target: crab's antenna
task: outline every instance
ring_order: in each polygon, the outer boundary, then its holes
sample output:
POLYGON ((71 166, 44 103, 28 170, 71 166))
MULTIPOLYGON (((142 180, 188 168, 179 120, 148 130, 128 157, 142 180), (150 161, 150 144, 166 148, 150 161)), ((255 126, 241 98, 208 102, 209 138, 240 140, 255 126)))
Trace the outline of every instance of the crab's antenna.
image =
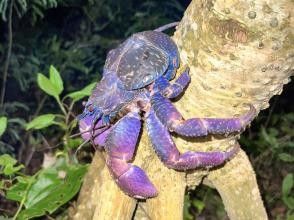
POLYGON ((162 26, 158 28, 154 29, 154 31, 161 32, 173 27, 177 26, 180 22, 178 20, 177 22, 173 22, 162 26))
MULTIPOLYGON (((71 138, 79 136, 82 134, 89 132, 93 130, 93 128, 88 128, 90 129, 81 132, 70 135, 69 138, 71 138)), ((95 127, 94 130, 96 130, 106 127, 106 125, 102 125, 99 127, 95 127)))
POLYGON ((69 138, 73 138, 79 136, 92 130, 92 128, 89 129, 81 132, 79 132, 69 136, 69 138))
POLYGON ((76 150, 74 154, 74 158, 77 162, 78 161, 77 158, 77 152, 85 145, 90 142, 90 139, 86 140, 81 144, 79 146, 76 150))

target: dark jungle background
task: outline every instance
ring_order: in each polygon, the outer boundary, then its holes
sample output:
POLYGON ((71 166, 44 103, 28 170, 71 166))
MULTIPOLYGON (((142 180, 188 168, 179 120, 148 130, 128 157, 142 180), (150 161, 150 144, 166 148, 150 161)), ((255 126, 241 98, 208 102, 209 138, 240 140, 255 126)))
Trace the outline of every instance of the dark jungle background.
MULTIPOLYGON (((82 101, 90 92, 94 82, 99 81, 107 51, 135 32, 151 29, 170 22, 179 21, 190 0, 171 0, 165 1, 143 0, 0 0, 0 69, 1 95, 5 94, 0 104, 0 219, 24 219, 28 218, 51 219, 66 219, 69 207, 73 205, 86 170, 86 164, 90 162, 94 150, 90 147, 84 147, 77 155, 80 164, 76 160, 75 153, 81 141, 79 137, 69 138, 70 134, 76 133, 74 117, 82 110, 82 101)), ((260 188, 270 219, 294 219, 293 174, 294 121, 293 82, 285 86, 282 95, 272 98, 270 108, 262 112, 253 124, 241 138, 242 145, 248 154, 256 172, 260 188)), ((186 220, 197 219, 227 219, 220 197, 215 190, 203 186, 194 191, 187 191, 184 214, 186 220)))

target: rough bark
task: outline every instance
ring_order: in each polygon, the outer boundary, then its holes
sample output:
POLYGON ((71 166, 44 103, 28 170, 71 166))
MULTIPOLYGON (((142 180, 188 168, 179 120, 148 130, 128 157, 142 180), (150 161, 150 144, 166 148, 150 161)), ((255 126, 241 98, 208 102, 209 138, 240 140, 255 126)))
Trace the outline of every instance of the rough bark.
MULTIPOLYGON (((173 37, 179 48, 182 66, 189 65, 192 81, 185 93, 175 104, 185 118, 196 117, 228 117, 244 113, 248 110, 247 103, 252 103, 259 111, 268 107, 269 99, 274 95, 281 93, 283 85, 289 81, 289 77, 293 74, 293 34, 290 29, 293 28, 293 2, 286 0, 275 1, 263 0, 248 1, 244 0, 193 0, 187 9, 184 16, 173 37)), ((139 207, 134 219, 156 219, 182 219, 183 205, 183 199, 186 186, 197 186, 203 178, 218 190, 222 198, 230 219, 268 219, 266 214, 256 181, 255 174, 245 153, 241 150, 237 156, 223 166, 209 171, 205 170, 198 170, 188 173, 178 172, 166 168, 155 155, 144 130, 134 163, 144 168, 150 178, 154 182, 160 193, 158 197, 148 200, 139 207)), ((135 208, 136 201, 123 194, 111 179, 103 161, 95 156, 79 197, 76 213, 72 215, 72 219, 131 219, 135 208)), ((219 149, 223 150, 234 144, 238 136, 223 137, 217 136, 211 136, 200 139, 184 139, 180 137, 173 137, 181 153, 188 150, 207 151, 219 149)))

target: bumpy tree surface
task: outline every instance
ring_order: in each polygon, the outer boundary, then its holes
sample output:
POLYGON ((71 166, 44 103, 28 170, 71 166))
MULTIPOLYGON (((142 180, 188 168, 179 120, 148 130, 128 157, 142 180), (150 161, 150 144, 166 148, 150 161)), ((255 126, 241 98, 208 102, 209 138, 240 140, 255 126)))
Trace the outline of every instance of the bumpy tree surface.
MULTIPOLYGON (((293 21, 293 2, 289 0, 256 0, 252 1, 242 0, 193 0, 187 9, 182 20, 173 37, 179 48, 182 68, 189 65, 192 80, 184 95, 175 104, 185 118, 196 117, 228 117, 244 113, 248 110, 247 103, 252 103, 258 111, 267 108, 269 100, 272 96, 281 93, 283 85, 289 81, 289 77, 293 74, 293 21)), ((76 206, 71 213, 72 219, 91 219, 95 220, 110 219, 131 219, 133 215, 135 219, 183 219, 183 201, 186 187, 194 187, 202 182, 216 188, 220 194, 230 219, 267 219, 267 215, 261 199, 254 171, 246 155, 242 150, 230 161, 223 166, 210 170, 196 170, 192 172, 179 172, 166 168, 159 160, 153 151, 144 129, 134 162, 145 169, 148 175, 159 191, 159 196, 142 203, 134 213, 137 201, 125 195, 117 186, 111 178, 100 153, 96 154, 86 177, 76 206)), ((184 139, 180 137, 174 137, 175 142, 181 153, 190 150, 208 151, 215 150, 224 150, 235 144, 238 136, 225 137, 221 136, 209 136, 204 138, 184 139)))

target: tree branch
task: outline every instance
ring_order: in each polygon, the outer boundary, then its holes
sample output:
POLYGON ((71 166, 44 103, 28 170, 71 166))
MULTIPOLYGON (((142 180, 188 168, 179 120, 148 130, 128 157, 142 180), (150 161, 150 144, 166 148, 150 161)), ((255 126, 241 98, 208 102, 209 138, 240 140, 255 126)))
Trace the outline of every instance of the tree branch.
MULTIPOLYGON (((193 0, 187 9, 184 16, 173 37, 180 51, 182 66, 189 66, 192 80, 183 97, 174 104, 186 118, 199 117, 230 117, 248 112, 248 103, 254 104, 258 111, 267 107, 270 98, 274 95, 281 93, 283 85, 289 81, 289 77, 293 74, 293 32, 293 17, 291 13, 293 6, 290 0, 272 1, 270 5, 265 1, 230 0, 193 0)), ((230 162, 209 172, 204 170, 198 170, 185 174, 185 173, 167 169, 156 157, 145 133, 143 132, 134 163, 146 170, 147 174, 159 190, 159 196, 149 200, 144 204, 151 219, 178 219, 182 219, 183 205, 183 196, 186 186, 196 186, 208 174, 208 179, 219 191, 225 204, 226 209, 231 219, 246 219, 250 216, 254 219, 267 219, 256 181, 254 172, 246 155, 242 151, 230 162)), ((128 217, 133 213, 135 201, 127 196, 123 195, 111 181, 105 184, 104 180, 109 179, 109 173, 103 169, 87 177, 83 189, 91 187, 92 192, 104 192, 93 200, 82 193, 78 201, 78 211, 73 218, 77 219, 85 214, 79 208, 84 205, 83 201, 89 199, 96 208, 95 213, 112 214, 118 210, 121 214, 118 219, 128 217), (88 177, 97 180, 92 186, 87 185, 88 177)), ((200 139, 184 139, 180 137, 173 138, 180 151, 194 150, 201 151, 224 150, 235 144, 237 136, 224 137, 214 136, 210 136, 200 139)), ((101 215, 83 219, 102 219, 109 217, 101 215)), ((142 212, 138 212, 134 219, 139 219, 142 212)), ((95 157, 93 163, 98 161, 95 157)))

